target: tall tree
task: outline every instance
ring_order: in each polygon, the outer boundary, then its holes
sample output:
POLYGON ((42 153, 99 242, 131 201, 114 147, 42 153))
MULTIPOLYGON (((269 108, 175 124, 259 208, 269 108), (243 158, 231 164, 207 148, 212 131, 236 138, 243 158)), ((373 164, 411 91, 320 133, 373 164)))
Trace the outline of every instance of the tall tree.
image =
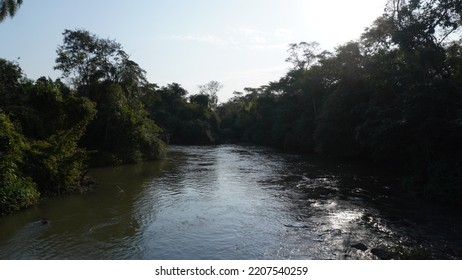
POLYGON ((23 1, 21 0, 0 0, 0 22, 1 22, 7 18, 8 16, 13 17, 16 13, 18 8, 22 5, 23 1))
POLYGON ((218 98, 217 94, 223 87, 223 86, 220 82, 216 81, 211 81, 203 85, 199 85, 199 90, 200 94, 210 96, 209 100, 210 102, 209 106, 213 109, 217 108, 218 98))
POLYGON ((461 27, 462 3, 460 0, 389 0, 387 7, 388 13, 383 15, 392 22, 395 28, 395 32, 393 38, 395 42, 399 44, 403 48, 409 48, 413 50, 424 45, 428 46, 432 44, 441 46, 451 34, 453 34, 461 27))
POLYGON ((293 64, 295 70, 306 70, 315 63, 316 63, 319 57, 319 43, 315 42, 302 42, 290 44, 288 50, 289 56, 285 61, 293 64))
POLYGON ((120 44, 113 40, 100 38, 86 30, 65 30, 63 34, 65 43, 57 48, 56 70, 61 70, 64 78, 70 78, 74 86, 88 86, 95 82, 108 81, 122 85, 125 90, 136 90, 141 86, 146 83, 145 71, 138 64, 131 60, 120 44))

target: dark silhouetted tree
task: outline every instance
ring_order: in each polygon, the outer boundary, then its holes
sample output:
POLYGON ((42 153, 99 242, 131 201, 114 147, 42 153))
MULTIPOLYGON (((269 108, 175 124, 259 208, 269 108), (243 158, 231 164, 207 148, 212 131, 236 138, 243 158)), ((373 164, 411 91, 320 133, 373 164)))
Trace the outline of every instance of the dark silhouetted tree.
POLYGON ((64 44, 58 47, 56 63, 55 69, 62 71, 63 77, 70 78, 75 87, 84 86, 88 86, 95 82, 110 81, 114 83, 121 84, 125 89, 136 93, 141 86, 146 83, 145 72, 138 64, 131 60, 120 44, 113 40, 100 38, 86 30, 65 30, 63 34, 64 38, 64 44))

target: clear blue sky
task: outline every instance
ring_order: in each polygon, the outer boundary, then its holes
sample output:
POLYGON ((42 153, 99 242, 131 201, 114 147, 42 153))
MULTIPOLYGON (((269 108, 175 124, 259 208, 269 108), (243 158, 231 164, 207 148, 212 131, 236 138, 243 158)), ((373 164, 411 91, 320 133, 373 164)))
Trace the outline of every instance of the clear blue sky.
POLYGON ((332 51, 337 46, 358 38, 365 28, 384 12, 385 0, 202 0, 65 0, 25 0, 15 17, 0 24, 0 57, 10 60, 17 60, 28 78, 36 79, 41 76, 60 77, 60 72, 53 70, 57 46, 62 43, 62 32, 66 29, 85 29, 103 38, 113 39, 121 43, 124 49, 148 74, 149 81, 161 85, 178 82, 192 94, 198 93, 197 86, 214 79, 225 86, 219 94, 220 101, 224 101, 230 97, 233 91, 240 91, 245 87, 257 87, 281 78, 290 66, 285 60, 289 43, 318 41, 323 49, 332 51))

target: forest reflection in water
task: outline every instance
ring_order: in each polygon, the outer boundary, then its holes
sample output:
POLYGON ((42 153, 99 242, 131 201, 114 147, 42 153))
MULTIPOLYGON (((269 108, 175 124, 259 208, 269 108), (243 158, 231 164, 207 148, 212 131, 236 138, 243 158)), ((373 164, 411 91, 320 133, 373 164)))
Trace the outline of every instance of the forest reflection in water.
POLYGON ((88 194, 48 199, 38 207, 0 218, 0 259, 363 259, 421 257, 444 259, 459 259, 462 254, 460 247, 461 231, 458 215, 410 201, 397 195, 398 183, 393 176, 358 164, 280 153, 271 149, 244 145, 223 145, 219 146, 170 147, 168 159, 162 161, 92 170, 92 175, 98 182, 98 187, 88 194), (50 222, 46 224, 39 222, 45 217, 50 222))

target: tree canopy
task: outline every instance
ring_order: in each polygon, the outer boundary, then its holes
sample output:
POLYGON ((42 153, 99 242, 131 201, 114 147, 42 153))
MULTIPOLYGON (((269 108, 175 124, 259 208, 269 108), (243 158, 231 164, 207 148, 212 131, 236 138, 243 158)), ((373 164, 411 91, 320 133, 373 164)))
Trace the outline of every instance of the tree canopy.
POLYGON ((18 64, 0 58, 0 209, 0 215, 35 204, 42 195, 49 196, 83 191, 86 187, 85 170, 87 166, 130 163, 161 158, 165 156, 165 143, 159 138, 162 131, 149 116, 140 99, 142 91, 150 90, 145 78, 145 71, 132 61, 117 42, 100 38, 84 30, 64 31, 64 44, 58 47, 57 69, 61 70, 64 78, 69 78, 74 87, 70 88, 59 79, 54 81, 43 76, 35 81, 26 78, 18 64))
POLYGON ((86 30, 65 30, 63 34, 64 37, 63 44, 58 47, 56 63, 55 69, 62 71, 63 77, 70 79, 74 86, 88 86, 95 82, 108 81, 118 84, 123 84, 127 90, 131 90, 146 83, 145 71, 135 62, 131 60, 120 44, 113 40, 107 39, 102 39, 86 30))
POLYGON ((378 18, 363 34, 360 41, 352 41, 340 46, 332 53, 317 51, 317 44, 304 42, 289 45, 287 62, 293 63, 293 68, 281 79, 255 89, 246 89, 245 94, 237 95, 219 108, 222 130, 238 141, 248 141, 299 152, 314 152, 330 156, 357 158, 395 167, 404 175, 403 185, 434 199, 461 204, 462 198, 462 145, 462 113, 461 40, 459 32, 461 28, 462 2, 453 0, 390 0, 384 15, 378 18))
POLYGON ((131 60, 120 44, 113 40, 102 39, 86 30, 65 30, 63 34, 63 45, 58 47, 55 69, 62 71, 63 78, 69 78, 74 86, 77 95, 86 97, 95 103, 97 112, 95 120, 88 125, 87 132, 81 141, 85 147, 96 152, 93 158, 95 164, 112 164, 131 163, 164 157, 164 144, 159 137, 162 131, 153 120, 149 119, 141 101, 142 90, 148 89, 145 71, 135 62, 131 60))
MULTIPOLYGON (((315 42, 289 44, 287 61, 293 66, 281 79, 255 88, 246 88, 224 103, 219 105, 217 94, 224 86, 214 80, 199 86, 197 93, 191 94, 176 82, 161 86, 147 81, 146 73, 123 49, 116 40, 104 39, 83 29, 63 31, 63 45, 58 46, 55 69, 60 70, 64 81, 42 77, 34 81, 26 78, 18 64, 0 58, 0 215, 37 203, 41 197, 85 190, 85 170, 88 166, 125 164, 164 158, 166 143, 183 144, 213 144, 225 141, 248 142, 271 146, 293 152, 316 153, 331 157, 349 157, 396 168, 403 177, 402 187, 438 201, 462 205, 462 50, 460 34, 462 22, 462 2, 458 0, 389 0, 385 12, 362 35, 360 40, 347 42, 331 52, 321 51, 315 42)), ((0 1, 0 21, 14 14, 23 1, 0 1)))

